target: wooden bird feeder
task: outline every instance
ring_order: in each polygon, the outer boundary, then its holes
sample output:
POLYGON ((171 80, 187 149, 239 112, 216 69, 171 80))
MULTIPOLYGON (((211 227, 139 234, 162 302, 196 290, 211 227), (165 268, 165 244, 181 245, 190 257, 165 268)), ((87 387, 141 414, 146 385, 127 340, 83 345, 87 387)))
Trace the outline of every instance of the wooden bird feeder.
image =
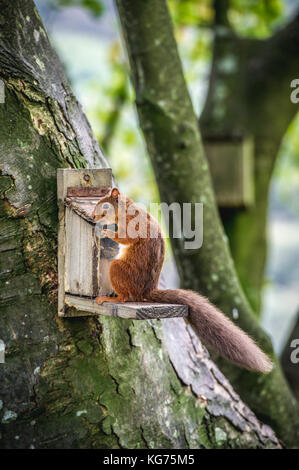
POLYGON ((229 138, 225 139, 219 138, 205 138, 204 143, 206 154, 208 159, 218 206, 221 208, 243 208, 250 207, 254 202, 253 147, 252 138, 241 136, 237 138, 229 138))
POLYGON ((102 239, 97 236, 96 225, 91 216, 96 204, 107 192, 112 185, 112 169, 57 169, 57 186, 59 217, 58 248, 58 316, 63 317, 70 317, 93 316, 100 314, 117 317, 139 319, 149 319, 188 316, 188 307, 184 305, 177 305, 127 302, 123 303, 106 302, 101 305, 96 303, 95 298, 100 295, 111 295, 113 291, 110 283, 109 274, 110 263, 118 254, 118 244, 109 239, 102 239))

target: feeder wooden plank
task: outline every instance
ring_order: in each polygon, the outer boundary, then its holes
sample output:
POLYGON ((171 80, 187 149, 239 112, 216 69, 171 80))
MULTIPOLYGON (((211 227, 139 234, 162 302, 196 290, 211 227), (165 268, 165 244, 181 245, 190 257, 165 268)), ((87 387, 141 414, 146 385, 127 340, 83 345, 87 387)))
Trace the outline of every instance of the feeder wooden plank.
POLYGON ((146 319, 163 319, 173 317, 186 317, 188 314, 188 308, 186 305, 182 305, 151 303, 144 302, 144 303, 127 302, 123 303, 114 303, 106 302, 100 305, 93 299, 74 296, 66 294, 65 299, 66 306, 71 307, 65 311, 64 317, 71 317, 92 316, 101 315, 131 319, 145 320, 146 319))

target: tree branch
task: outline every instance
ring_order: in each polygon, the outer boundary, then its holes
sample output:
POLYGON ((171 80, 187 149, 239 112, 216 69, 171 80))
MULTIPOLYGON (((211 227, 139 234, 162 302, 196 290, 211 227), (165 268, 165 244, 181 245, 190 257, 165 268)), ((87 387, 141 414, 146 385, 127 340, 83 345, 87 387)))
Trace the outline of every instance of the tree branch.
POLYGON ((279 82, 281 76, 287 75, 292 78, 294 73, 297 78, 299 71, 298 63, 299 53, 299 9, 292 20, 283 28, 267 40, 266 39, 265 46, 267 53, 265 59, 266 64, 269 69, 275 70, 277 79, 279 82))
POLYGON ((222 219, 225 225, 226 232, 229 236, 230 245, 240 278, 250 302, 258 314, 260 306, 266 255, 266 232, 268 191, 275 162, 282 139, 287 129, 299 109, 290 99, 291 90, 290 85, 292 79, 299 76, 298 58, 299 52, 298 13, 291 22, 269 39, 263 40, 240 38, 231 30, 225 35, 215 35, 212 65, 208 92, 203 111, 200 118, 200 126, 204 139, 227 137, 232 138, 236 135, 248 135, 254 139, 254 158, 255 204, 245 211, 221 210, 222 219), (256 257, 252 257, 252 252, 256 253, 256 257))
MULTIPOLYGON (((292 21, 274 35, 268 39, 263 41, 254 41, 248 60, 247 79, 248 96, 250 96, 252 100, 251 106, 249 106, 250 120, 253 124, 253 130, 258 135, 271 133, 273 138, 279 143, 287 129, 288 126, 296 114, 298 109, 290 100, 291 89, 290 84, 293 79, 299 77, 299 13, 298 11, 292 21), (260 124, 260 120, 265 123, 261 128, 260 124), (259 121, 255 116, 261 116, 259 121)), ((274 154, 273 159, 277 156, 274 154)))
POLYGON ((214 1, 213 5, 215 14, 214 19, 214 25, 217 26, 229 26, 228 16, 228 12, 230 1, 228 0, 214 0, 214 1))

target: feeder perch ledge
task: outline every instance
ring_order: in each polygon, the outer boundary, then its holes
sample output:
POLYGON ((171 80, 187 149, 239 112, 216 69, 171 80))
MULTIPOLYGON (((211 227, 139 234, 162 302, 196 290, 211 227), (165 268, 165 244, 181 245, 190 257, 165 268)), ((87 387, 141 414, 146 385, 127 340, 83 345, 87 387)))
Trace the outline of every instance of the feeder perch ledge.
POLYGON ((91 216, 96 204, 107 192, 112 185, 112 174, 111 169, 57 169, 57 186, 59 217, 58 246, 58 316, 63 317, 76 317, 106 315, 107 316, 136 319, 152 319, 176 317, 184 317, 188 315, 188 307, 184 305, 176 305, 152 303, 138 303, 132 302, 118 303, 107 302, 100 305, 96 303, 95 297, 99 295, 112 295, 113 291, 110 283, 109 274, 110 262, 118 255, 118 244, 108 239, 100 239, 97 235, 96 226, 91 216))

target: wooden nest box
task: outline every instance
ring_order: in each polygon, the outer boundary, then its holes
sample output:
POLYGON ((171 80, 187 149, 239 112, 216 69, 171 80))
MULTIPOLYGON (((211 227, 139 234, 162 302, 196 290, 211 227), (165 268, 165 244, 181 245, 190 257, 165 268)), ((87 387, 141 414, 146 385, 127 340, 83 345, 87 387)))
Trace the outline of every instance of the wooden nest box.
POLYGON ((140 319, 167 318, 177 316, 187 316, 189 307, 182 305, 178 305, 124 302, 126 303, 113 303, 107 302, 100 305, 96 303, 95 298, 100 295, 111 295, 113 291, 110 284, 109 271, 111 261, 118 255, 118 244, 109 239, 102 239, 98 236, 97 227, 91 216, 97 202, 105 195, 112 185, 112 169, 57 169, 57 186, 59 217, 58 248, 58 316, 63 317, 91 316, 100 314, 117 317, 140 319))
POLYGON ((204 143, 206 154, 208 159, 218 206, 221 208, 243 208, 250 207, 254 202, 253 148, 253 141, 248 137, 229 138, 223 139, 217 138, 205 138, 204 143))

